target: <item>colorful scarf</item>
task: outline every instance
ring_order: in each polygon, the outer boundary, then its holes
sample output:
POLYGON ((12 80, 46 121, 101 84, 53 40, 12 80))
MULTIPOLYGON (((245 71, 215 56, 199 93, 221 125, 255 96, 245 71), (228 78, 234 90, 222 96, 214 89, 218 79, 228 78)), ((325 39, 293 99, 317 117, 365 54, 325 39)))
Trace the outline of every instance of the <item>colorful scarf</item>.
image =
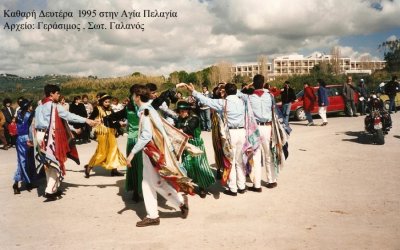
POLYGON ((222 177, 221 182, 224 186, 226 184, 229 178, 230 172, 232 168, 232 164, 234 156, 233 153, 230 134, 227 121, 226 110, 227 101, 225 99, 225 104, 223 116, 223 120, 218 114, 219 124, 219 130, 221 146, 223 154, 223 162, 224 168, 222 177))
POLYGON ((289 136, 284 128, 282 124, 283 121, 280 121, 275 109, 273 108, 272 122, 271 133, 271 145, 270 143, 271 151, 271 159, 275 167, 277 173, 279 173, 280 169, 284 166, 288 153, 287 148, 288 150, 288 138, 289 136))
POLYGON ((222 148, 222 144, 220 130, 220 121, 221 119, 217 111, 211 109, 212 134, 212 139, 214 152, 214 156, 215 162, 217 166, 217 171, 225 169, 224 168, 224 162, 223 157, 224 159, 224 154, 222 148))
MULTIPOLYGON (((69 128, 68 123, 59 116, 56 104, 52 104, 52 108, 51 112, 49 125, 45 133, 42 143, 38 145, 39 149, 37 158, 41 164, 38 167, 38 172, 43 165, 50 166, 56 169, 60 172, 62 177, 66 174, 65 167, 65 161, 69 158, 76 162, 79 166, 80 163, 78 153, 76 148, 74 144, 74 140, 73 135, 69 128)), ((43 105, 48 102, 53 100, 46 98, 41 101, 43 105)))
POLYGON ((253 163, 253 157, 260 146, 263 138, 260 134, 257 123, 255 118, 250 104, 248 99, 244 99, 245 111, 245 127, 246 133, 245 142, 242 149, 243 158, 242 156, 244 167, 245 165, 246 174, 250 174, 252 169, 253 163))
POLYGON ((169 126, 167 121, 161 118, 163 124, 162 125, 165 131, 160 131, 155 124, 154 119, 150 116, 153 127, 153 139, 144 147, 143 151, 149 158, 153 166, 157 171, 161 177, 168 181, 177 192, 181 191, 188 194, 194 195, 194 185, 189 177, 187 177, 185 169, 178 163, 177 157, 180 157, 188 140, 188 136, 172 126, 169 126), (168 139, 174 138, 173 143, 168 139))

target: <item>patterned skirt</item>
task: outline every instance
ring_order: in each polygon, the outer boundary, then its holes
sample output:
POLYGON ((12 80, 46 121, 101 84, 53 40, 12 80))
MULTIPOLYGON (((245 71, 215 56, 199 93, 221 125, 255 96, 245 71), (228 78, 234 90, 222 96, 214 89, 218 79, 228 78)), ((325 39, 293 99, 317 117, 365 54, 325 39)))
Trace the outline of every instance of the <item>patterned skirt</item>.
POLYGON ((215 178, 213 173, 208 162, 207 157, 205 152, 204 143, 201 138, 194 138, 189 140, 189 144, 190 143, 201 149, 204 153, 198 156, 192 156, 185 150, 182 155, 182 159, 183 165, 187 172, 188 177, 192 179, 198 186, 202 188, 206 188, 215 183, 215 178))

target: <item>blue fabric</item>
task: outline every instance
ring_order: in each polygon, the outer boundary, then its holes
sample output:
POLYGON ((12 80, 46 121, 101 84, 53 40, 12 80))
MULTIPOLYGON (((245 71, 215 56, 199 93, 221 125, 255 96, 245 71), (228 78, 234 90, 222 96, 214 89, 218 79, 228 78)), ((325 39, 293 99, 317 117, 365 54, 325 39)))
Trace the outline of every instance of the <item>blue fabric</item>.
POLYGON ((256 95, 258 94, 253 94, 248 96, 255 118, 257 122, 271 122, 272 120, 272 108, 273 98, 267 89, 264 89, 264 94, 260 96, 256 95))
POLYGON ((289 121, 290 111, 291 107, 291 103, 286 103, 282 105, 282 112, 284 119, 285 123, 288 123, 289 121))
MULTIPOLYGON (((53 102, 48 102, 46 103, 38 106, 35 111, 35 128, 42 129, 47 129, 49 125, 51 116, 51 113, 53 102)), ((69 112, 70 111, 65 110, 63 106, 60 104, 53 104, 57 106, 58 114, 61 118, 68 121, 68 122, 75 123, 84 123, 86 122, 86 118, 77 115, 69 112)))
POLYGON ((325 87, 321 86, 318 89, 318 102, 319 106, 328 106, 329 104, 329 102, 327 93, 327 89, 325 87))
POLYGON ((192 94, 197 100, 203 104, 208 106, 213 109, 219 112, 224 112, 225 104, 226 102, 226 108, 227 122, 229 127, 234 128, 244 127, 244 119, 245 109, 244 104, 242 99, 235 95, 230 95, 225 99, 213 99, 206 97, 200 93, 194 90, 192 94))
POLYGON ((29 140, 28 135, 19 135, 17 138, 16 148, 17 152, 17 168, 14 177, 14 181, 18 182, 21 181, 25 183, 32 183, 32 182, 36 177, 35 167, 34 160, 33 148, 28 147, 27 144, 28 138, 29 140))

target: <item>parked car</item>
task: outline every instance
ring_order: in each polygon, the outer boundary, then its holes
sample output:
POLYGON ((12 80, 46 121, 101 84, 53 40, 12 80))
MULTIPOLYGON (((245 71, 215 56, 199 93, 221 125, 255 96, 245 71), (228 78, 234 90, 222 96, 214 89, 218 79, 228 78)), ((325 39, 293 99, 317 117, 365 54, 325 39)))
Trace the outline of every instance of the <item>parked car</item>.
MULTIPOLYGON (((389 110, 389 97, 388 95, 384 93, 384 87, 387 83, 388 81, 381 83, 378 87, 376 92, 377 92, 379 97, 384 103, 384 108, 387 110, 389 110)), ((397 93, 395 99, 395 105, 396 109, 400 108, 400 90, 398 87, 397 89, 397 93)))
MULTIPOLYGON (((343 95, 342 96, 343 90, 343 85, 326 85, 327 90, 329 102, 329 106, 327 108, 327 113, 334 113, 341 112, 345 111, 345 103, 343 95)), ((294 117, 297 120, 301 121, 306 119, 305 113, 303 107, 303 101, 302 99, 304 90, 302 90, 296 94, 296 98, 295 102, 293 102, 291 106, 290 117, 294 117)), ((314 107, 312 111, 312 115, 318 114, 318 101, 316 101, 314 107)), ((358 98, 358 94, 359 93, 355 92, 354 100, 357 106, 358 98)), ((315 85, 314 92, 318 99, 317 91, 319 87, 315 85)), ((276 104, 281 108, 281 103, 276 104)))

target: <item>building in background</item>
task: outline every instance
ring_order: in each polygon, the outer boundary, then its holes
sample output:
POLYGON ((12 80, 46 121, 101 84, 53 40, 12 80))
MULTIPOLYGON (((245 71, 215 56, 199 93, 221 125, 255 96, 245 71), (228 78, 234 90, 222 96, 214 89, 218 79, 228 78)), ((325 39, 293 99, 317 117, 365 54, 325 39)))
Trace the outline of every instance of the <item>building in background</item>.
MULTIPOLYGON (((384 69, 385 65, 385 61, 370 60, 368 57, 361 60, 353 60, 348 57, 336 57, 332 55, 327 55, 319 53, 314 54, 306 57, 302 55, 295 55, 281 56, 273 59, 271 63, 266 63, 267 67, 267 79, 272 80, 279 76, 284 76, 309 74, 315 65, 332 65, 334 72, 341 74, 357 73, 370 74, 376 70, 384 69)), ((238 75, 252 77, 256 74, 260 74, 260 63, 242 63, 232 66, 231 71, 232 75, 238 75)))

